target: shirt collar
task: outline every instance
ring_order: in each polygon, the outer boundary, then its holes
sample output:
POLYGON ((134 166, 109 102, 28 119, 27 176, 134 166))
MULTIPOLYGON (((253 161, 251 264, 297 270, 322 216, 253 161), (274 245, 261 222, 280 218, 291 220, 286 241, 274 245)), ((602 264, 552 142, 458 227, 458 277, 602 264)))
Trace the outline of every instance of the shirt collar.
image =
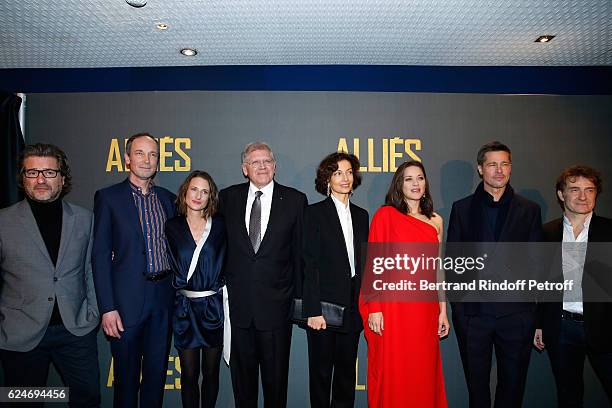
MULTIPOLYGON (((590 212, 586 218, 583 224, 583 226, 585 229, 589 228, 590 223, 592 218, 593 212, 590 212)), ((564 213, 563 218, 563 223, 564 227, 573 227, 573 226, 570 221, 566 216, 564 213)))
MULTIPOLYGON (((137 186, 131 182, 128 177, 128 182, 133 192, 137 193, 141 195, 144 195, 141 187, 137 186)), ((154 194, 154 189, 155 185, 152 179, 151 178, 148 182, 148 193, 146 194, 154 194)))
POLYGON ((274 180, 272 180, 272 181, 262 188, 260 189, 255 186, 252 182, 249 182, 249 195, 254 195, 256 191, 261 191, 263 195, 272 195, 273 191, 274 184, 274 180))
POLYGON ((344 203, 343 203, 332 194, 330 196, 335 205, 337 210, 346 211, 350 210, 349 209, 350 203, 350 199, 345 206, 344 203))

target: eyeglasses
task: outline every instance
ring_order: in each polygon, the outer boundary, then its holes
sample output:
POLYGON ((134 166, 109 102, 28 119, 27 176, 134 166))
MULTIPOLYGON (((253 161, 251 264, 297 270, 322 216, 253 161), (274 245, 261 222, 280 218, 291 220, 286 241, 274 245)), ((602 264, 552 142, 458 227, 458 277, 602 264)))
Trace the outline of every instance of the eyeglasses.
POLYGON ((266 159, 264 160, 254 160, 256 161, 247 162, 247 164, 254 168, 266 167, 270 167, 274 164, 274 160, 270 159, 266 159))
POLYGON ((26 169, 24 170, 23 171, 23 175, 27 178, 38 178, 40 174, 42 174, 44 178, 53 178, 57 177, 58 173, 60 173, 60 169, 26 169))

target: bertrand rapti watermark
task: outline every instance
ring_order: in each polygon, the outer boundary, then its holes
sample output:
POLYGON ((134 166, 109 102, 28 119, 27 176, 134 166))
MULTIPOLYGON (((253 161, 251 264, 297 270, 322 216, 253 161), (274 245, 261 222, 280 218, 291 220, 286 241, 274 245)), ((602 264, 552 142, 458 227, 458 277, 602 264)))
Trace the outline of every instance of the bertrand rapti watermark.
POLYGON ((367 247, 367 258, 362 279, 362 293, 366 300, 407 302, 414 301, 437 301, 445 298, 453 302, 548 302, 571 301, 612 302, 612 243, 589 243, 583 268, 563 266, 563 251, 580 249, 566 246, 587 245, 583 243, 449 243, 445 244, 421 243, 370 243, 367 247))

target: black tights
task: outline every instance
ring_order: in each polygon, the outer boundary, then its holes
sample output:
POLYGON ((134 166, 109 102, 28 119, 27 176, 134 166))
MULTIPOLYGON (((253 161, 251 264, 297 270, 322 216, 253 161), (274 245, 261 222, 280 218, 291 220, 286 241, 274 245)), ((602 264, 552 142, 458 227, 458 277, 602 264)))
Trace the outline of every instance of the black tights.
POLYGON ((186 408, 198 408, 201 393, 201 408, 214 408, 216 403, 219 387, 219 379, 220 361, 222 353, 222 346, 218 347, 186 349, 178 352, 180 360, 181 372, 181 392, 182 406, 186 408), (201 370, 203 377, 200 391, 199 383, 200 369, 200 350, 202 351, 201 370))

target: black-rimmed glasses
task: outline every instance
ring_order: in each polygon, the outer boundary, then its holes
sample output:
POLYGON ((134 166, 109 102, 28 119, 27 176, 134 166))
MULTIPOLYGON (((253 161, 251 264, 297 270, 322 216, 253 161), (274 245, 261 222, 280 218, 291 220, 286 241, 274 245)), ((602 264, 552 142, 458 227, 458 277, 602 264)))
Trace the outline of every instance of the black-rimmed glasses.
POLYGON ((44 178, 53 178, 57 177, 58 173, 60 173, 60 169, 24 169, 23 171, 23 175, 27 178, 38 178, 39 175, 42 174, 44 178))

